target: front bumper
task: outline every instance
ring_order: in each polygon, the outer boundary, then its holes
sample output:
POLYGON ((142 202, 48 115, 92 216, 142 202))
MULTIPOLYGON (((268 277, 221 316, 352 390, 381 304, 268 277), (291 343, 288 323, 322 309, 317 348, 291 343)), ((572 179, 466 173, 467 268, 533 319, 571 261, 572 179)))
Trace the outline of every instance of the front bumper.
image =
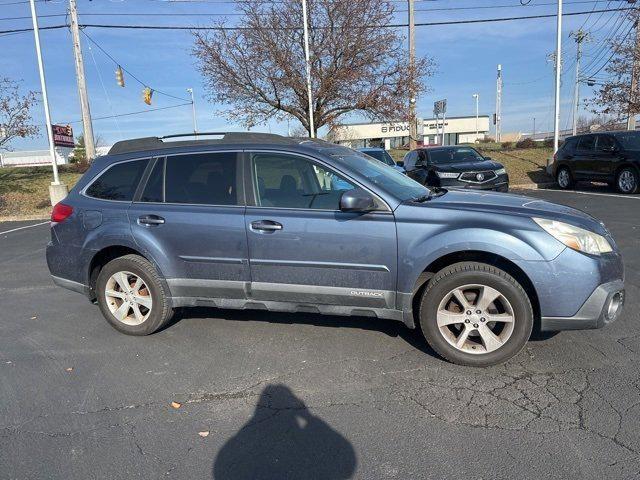
POLYGON ((592 293, 575 315, 568 317, 542 317, 540 326, 542 331, 550 331, 569 330, 601 328, 617 319, 621 312, 624 304, 625 296, 624 285, 622 279, 599 285, 592 293))

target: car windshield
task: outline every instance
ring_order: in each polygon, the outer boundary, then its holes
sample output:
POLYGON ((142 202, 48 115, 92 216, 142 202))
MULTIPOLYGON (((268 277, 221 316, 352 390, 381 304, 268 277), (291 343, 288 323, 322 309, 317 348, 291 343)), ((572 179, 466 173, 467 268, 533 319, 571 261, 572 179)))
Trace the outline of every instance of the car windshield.
POLYGON ((365 154, 342 155, 339 157, 365 176, 373 183, 381 189, 403 201, 417 198, 429 195, 430 190, 419 183, 415 181, 391 167, 365 154))
POLYGON ((640 150, 640 132, 626 132, 624 133, 616 134, 615 137, 618 140, 625 150, 640 150))
POLYGON ((460 163, 465 162, 478 162, 485 159, 473 148, 465 147, 460 148, 432 149, 429 150, 429 156, 431 163, 438 164, 460 163))
POLYGON ((366 150, 362 152, 390 166, 396 165, 392 158, 386 150, 366 150))

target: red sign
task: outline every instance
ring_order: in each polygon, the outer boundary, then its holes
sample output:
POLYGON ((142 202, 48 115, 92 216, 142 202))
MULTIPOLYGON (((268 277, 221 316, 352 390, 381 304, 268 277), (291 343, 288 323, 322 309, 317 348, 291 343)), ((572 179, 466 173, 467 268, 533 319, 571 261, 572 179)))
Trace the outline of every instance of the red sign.
POLYGON ((72 127, 69 125, 52 125, 53 137, 54 146, 63 147, 75 147, 72 127))

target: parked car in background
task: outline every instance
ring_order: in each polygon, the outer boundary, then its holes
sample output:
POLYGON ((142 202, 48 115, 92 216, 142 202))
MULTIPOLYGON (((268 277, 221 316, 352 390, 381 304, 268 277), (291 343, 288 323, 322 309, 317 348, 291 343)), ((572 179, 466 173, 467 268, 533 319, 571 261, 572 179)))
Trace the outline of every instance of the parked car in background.
POLYGON ((581 211, 522 196, 467 190, 429 189, 365 154, 318 140, 303 140, 266 134, 230 133, 219 139, 171 141, 154 137, 115 143, 108 155, 96 158, 68 196, 54 207, 51 219, 51 239, 45 252, 54 283, 88 296, 114 328, 128 335, 148 335, 167 325, 175 308, 192 306, 364 316, 401 321, 411 328, 419 327, 434 350, 451 362, 482 367, 502 362, 517 354, 527 343, 535 323, 542 330, 600 328, 618 318, 624 301, 622 258, 608 230, 599 221, 581 211))
POLYGON ((404 158, 404 167, 408 176, 426 186, 443 187, 452 187, 482 190, 493 190, 507 193, 509 184, 509 177, 503 165, 494 161, 489 157, 484 157, 472 147, 464 146, 444 146, 440 147, 421 148, 408 152, 404 158))
POLYGON ((552 171, 560 188, 565 189, 572 188, 578 181, 591 181, 606 182, 615 187, 620 193, 629 194, 637 193, 640 188, 640 132, 628 131, 593 133, 568 137, 554 156, 552 171))
POLYGON ((396 163, 388 152, 384 148, 365 147, 357 150, 368 155, 386 164, 403 173, 406 172, 404 168, 396 163))

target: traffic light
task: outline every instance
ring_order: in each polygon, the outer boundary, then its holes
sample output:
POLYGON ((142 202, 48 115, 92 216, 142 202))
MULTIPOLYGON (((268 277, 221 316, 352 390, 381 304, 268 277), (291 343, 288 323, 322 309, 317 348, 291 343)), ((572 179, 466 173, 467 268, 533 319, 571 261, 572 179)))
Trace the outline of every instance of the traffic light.
POLYGON ((125 85, 124 81, 124 77, 122 68, 118 65, 118 66, 115 72, 117 84, 121 87, 124 87, 125 85))
POLYGON ((151 101, 153 93, 153 90, 149 87, 145 87, 143 91, 143 100, 147 105, 151 105, 151 101))

